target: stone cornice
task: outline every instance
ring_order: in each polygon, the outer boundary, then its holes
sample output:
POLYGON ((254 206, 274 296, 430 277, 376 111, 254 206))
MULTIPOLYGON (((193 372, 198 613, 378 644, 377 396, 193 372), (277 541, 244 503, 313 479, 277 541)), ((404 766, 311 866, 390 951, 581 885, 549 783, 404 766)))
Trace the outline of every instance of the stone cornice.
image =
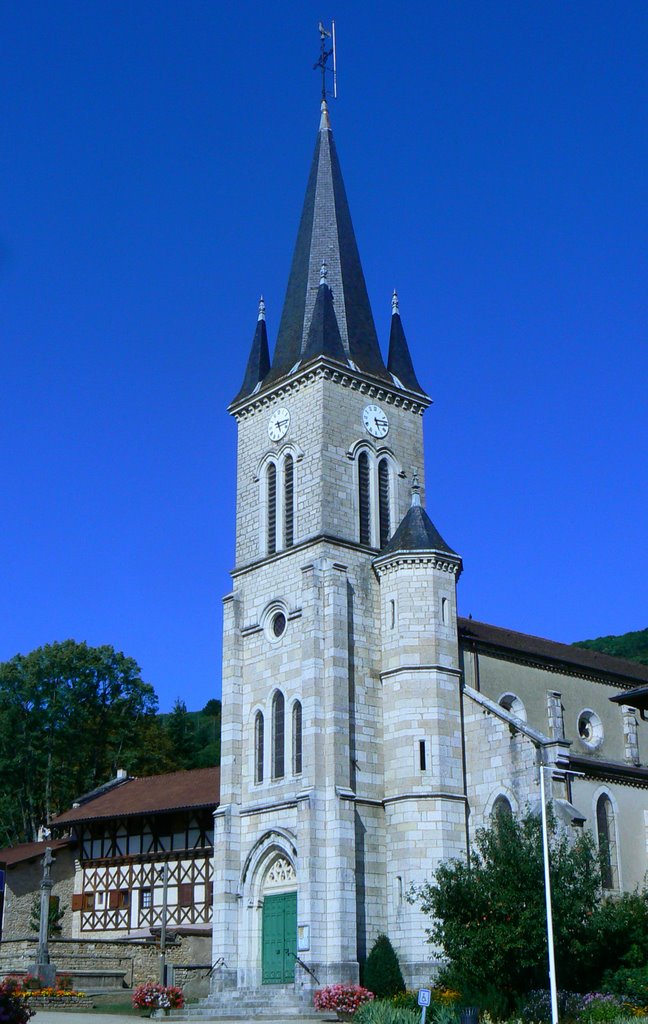
POLYGON ((231 570, 230 575, 234 581, 238 577, 264 566, 295 555, 319 544, 329 544, 339 547, 356 551, 360 553, 367 554, 372 558, 376 556, 377 549, 352 541, 341 538, 325 533, 321 533, 311 537, 277 553, 259 558, 231 570))
POLYGON ((401 407, 417 415, 422 415, 432 402, 430 398, 412 391, 400 388, 380 378, 376 378, 338 363, 325 357, 321 357, 316 361, 307 365, 264 389, 230 405, 228 410, 238 422, 266 409, 272 405, 313 382, 324 379, 332 381, 372 399, 382 401, 389 405, 401 407))
POLYGON ((462 561, 460 557, 453 558, 445 552, 430 550, 431 551, 395 552, 386 556, 376 558, 373 564, 376 574, 380 577, 394 572, 406 565, 424 565, 459 577, 462 569, 462 561))
POLYGON ((583 774, 586 778, 628 785, 632 787, 644 789, 648 787, 648 768, 617 762, 599 761, 593 758, 569 754, 569 767, 583 774))

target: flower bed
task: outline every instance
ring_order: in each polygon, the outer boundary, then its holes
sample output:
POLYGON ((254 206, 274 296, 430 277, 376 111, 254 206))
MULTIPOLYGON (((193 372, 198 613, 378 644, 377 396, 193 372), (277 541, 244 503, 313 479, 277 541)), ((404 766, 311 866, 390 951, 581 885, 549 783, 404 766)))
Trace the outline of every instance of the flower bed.
POLYGON ((41 987, 38 979, 29 974, 23 977, 9 976, 0 983, 0 1021, 4 1024, 25 1024, 37 1009, 68 1007, 92 1007, 93 1003, 91 998, 71 988, 71 980, 68 976, 58 979, 70 987, 41 987), (16 1007, 20 1007, 21 1013, 16 1016, 16 1007))
POLYGON ((31 1008, 22 994, 22 988, 17 978, 5 978, 0 984, 0 1020, 5 1024, 26 1024, 34 1014, 35 1011, 31 1008))

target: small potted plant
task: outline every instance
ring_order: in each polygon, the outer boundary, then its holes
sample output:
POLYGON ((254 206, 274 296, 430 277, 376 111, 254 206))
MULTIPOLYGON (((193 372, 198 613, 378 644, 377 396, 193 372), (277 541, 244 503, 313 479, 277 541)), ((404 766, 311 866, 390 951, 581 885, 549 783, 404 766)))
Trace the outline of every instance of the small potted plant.
POLYGON ((154 1011, 159 1010, 167 1011, 171 1009, 181 1009, 184 1005, 184 995, 182 989, 176 986, 167 986, 150 982, 146 982, 136 987, 133 993, 132 1000, 133 1007, 149 1011, 148 1016, 154 1011))
POLYGON ((314 1005, 316 1009, 335 1011, 339 1020, 351 1020, 357 1009, 364 1003, 374 999, 374 993, 359 985, 352 985, 337 984, 314 991, 314 1005))

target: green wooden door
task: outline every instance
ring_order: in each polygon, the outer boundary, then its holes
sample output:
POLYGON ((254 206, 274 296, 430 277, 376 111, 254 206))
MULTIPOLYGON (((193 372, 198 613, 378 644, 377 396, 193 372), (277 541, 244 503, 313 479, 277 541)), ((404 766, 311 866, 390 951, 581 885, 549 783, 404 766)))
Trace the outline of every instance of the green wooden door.
POLYGON ((262 917, 262 984, 284 984, 293 982, 295 958, 297 942, 297 892, 265 896, 263 904, 262 917))

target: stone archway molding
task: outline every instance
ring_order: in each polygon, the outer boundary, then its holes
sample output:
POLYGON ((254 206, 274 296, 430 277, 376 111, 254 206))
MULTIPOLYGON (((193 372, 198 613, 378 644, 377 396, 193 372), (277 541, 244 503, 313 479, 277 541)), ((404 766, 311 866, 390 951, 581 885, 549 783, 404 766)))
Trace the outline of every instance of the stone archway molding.
POLYGON ((247 856, 241 872, 236 896, 243 897, 247 885, 258 876, 259 868, 267 862, 270 855, 282 854, 295 866, 297 858, 296 836, 291 830, 280 828, 271 828, 264 833, 255 842, 247 856))

